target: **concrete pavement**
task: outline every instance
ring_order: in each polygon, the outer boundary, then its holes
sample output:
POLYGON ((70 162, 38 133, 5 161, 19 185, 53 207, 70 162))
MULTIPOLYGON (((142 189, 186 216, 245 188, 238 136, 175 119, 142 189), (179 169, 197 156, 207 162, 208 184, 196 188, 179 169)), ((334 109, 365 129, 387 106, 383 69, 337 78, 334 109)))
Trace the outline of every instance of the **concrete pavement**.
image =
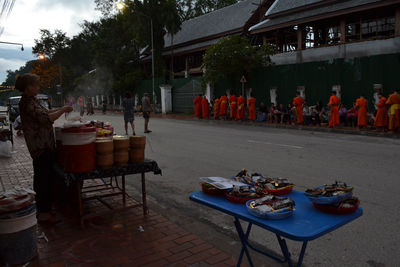
MULTIPOLYGON (((400 235, 398 229, 399 213, 395 209, 400 197, 396 190, 400 187, 398 165, 400 157, 400 140, 374 137, 347 135, 306 131, 253 127, 231 124, 210 124, 192 121, 161 119, 151 119, 150 128, 154 132, 148 135, 146 156, 155 159, 163 170, 163 177, 154 177, 155 182, 149 185, 150 197, 161 207, 178 210, 188 216, 212 226, 219 231, 235 236, 231 218, 188 201, 189 192, 200 190, 199 176, 215 176, 230 177, 243 168, 253 171, 258 171, 266 175, 290 178, 295 184, 295 189, 303 191, 307 188, 340 180, 347 182, 355 187, 355 195, 359 197, 364 211, 364 216, 348 225, 309 244, 304 262, 305 266, 396 266, 400 260, 397 250, 400 235)), ((274 236, 255 229, 251 237, 256 243, 267 244, 268 248, 278 251, 278 245, 274 236)), ((99 119, 112 122, 118 133, 122 133, 123 119, 121 115, 94 115, 99 119)), ((300 243, 290 241, 289 246, 297 257, 300 249, 300 243)), ((143 133, 143 120, 136 117, 137 134, 143 133)), ((132 183, 132 187, 139 187, 139 184, 132 183)))

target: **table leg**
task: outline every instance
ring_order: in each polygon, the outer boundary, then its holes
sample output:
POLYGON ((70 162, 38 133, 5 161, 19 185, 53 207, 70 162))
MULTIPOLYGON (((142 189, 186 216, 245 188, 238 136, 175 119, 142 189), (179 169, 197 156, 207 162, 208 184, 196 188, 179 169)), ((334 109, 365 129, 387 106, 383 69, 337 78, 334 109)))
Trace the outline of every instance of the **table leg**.
POLYGON ((143 214, 146 216, 148 213, 147 205, 146 188, 145 179, 145 175, 144 171, 141 175, 142 185, 142 200, 143 210, 143 214))
POLYGON ((122 175, 122 194, 123 206, 126 207, 126 195, 125 180, 125 175, 122 175))
POLYGON ((304 256, 307 244, 307 241, 303 242, 303 243, 301 251, 297 265, 297 267, 299 267, 303 264, 302 263, 304 256))
POLYGON ((283 239, 277 234, 276 236, 277 236, 278 241, 281 248, 281 250, 285 258, 288 263, 288 266, 291 267, 292 265, 291 260, 291 256, 289 251, 288 250, 287 245, 285 240, 283 239))
POLYGON ((252 223, 249 223, 246 233, 245 235, 244 233, 239 220, 235 216, 235 220, 234 223, 238 234, 242 244, 242 249, 237 263, 237 267, 238 267, 242 264, 241 263, 243 257, 243 253, 246 253, 250 266, 252 267, 254 266, 251 259, 250 254, 247 248, 247 240, 251 230, 252 223))

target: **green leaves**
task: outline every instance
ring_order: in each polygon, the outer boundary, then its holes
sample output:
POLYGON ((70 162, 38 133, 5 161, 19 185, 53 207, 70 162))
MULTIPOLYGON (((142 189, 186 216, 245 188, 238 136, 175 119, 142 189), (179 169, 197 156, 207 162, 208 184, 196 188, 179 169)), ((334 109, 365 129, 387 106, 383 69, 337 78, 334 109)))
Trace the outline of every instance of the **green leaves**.
POLYGON ((252 46, 247 37, 238 35, 233 35, 222 39, 217 43, 208 48, 204 57, 203 65, 202 67, 206 70, 203 78, 206 83, 215 83, 223 76, 238 76, 245 75, 251 71, 252 69, 270 64, 270 60, 269 55, 273 54, 273 49, 269 46, 259 46, 261 47, 252 46))

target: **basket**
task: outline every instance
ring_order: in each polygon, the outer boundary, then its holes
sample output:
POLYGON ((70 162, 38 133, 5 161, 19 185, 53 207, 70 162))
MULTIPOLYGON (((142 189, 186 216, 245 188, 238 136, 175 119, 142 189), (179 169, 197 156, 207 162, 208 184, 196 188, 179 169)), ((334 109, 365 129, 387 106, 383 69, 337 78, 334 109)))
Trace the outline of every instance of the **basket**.
POLYGON ((293 189, 294 185, 290 185, 277 189, 264 189, 264 192, 270 194, 278 196, 282 195, 286 195, 291 193, 293 189))
POLYGON ((314 207, 322 212, 333 214, 341 215, 344 214, 350 214, 355 212, 358 208, 360 204, 360 200, 357 198, 356 197, 357 201, 356 204, 351 207, 339 207, 339 205, 325 205, 314 203, 313 202, 314 207))
MULTIPOLYGON (((255 196, 247 197, 239 197, 231 195, 230 192, 226 192, 225 195, 228 201, 233 202, 231 203, 241 204, 245 204, 250 200, 256 199, 253 197, 255 196)), ((258 198, 262 197, 261 194, 258 198)))
POLYGON ((252 199, 248 201, 247 200, 246 205, 247 211, 254 216, 265 219, 277 220, 284 219, 291 216, 292 215, 294 210, 292 209, 286 208, 279 212, 273 212, 263 213, 256 209, 254 209, 250 208, 250 203, 255 199, 252 199))
POLYGON ((225 194, 225 190, 222 190, 217 188, 213 186, 209 187, 207 187, 207 183, 203 182, 201 185, 202 187, 202 191, 207 194, 215 196, 223 196, 225 194))

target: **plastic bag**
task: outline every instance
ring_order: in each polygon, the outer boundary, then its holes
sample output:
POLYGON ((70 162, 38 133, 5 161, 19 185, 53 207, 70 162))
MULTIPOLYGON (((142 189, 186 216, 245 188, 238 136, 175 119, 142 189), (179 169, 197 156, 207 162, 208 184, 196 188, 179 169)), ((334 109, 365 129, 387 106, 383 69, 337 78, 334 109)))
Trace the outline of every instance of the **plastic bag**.
POLYGON ((9 158, 12 157, 12 145, 11 141, 7 140, 8 141, 0 141, 0 157, 5 157, 9 158))

